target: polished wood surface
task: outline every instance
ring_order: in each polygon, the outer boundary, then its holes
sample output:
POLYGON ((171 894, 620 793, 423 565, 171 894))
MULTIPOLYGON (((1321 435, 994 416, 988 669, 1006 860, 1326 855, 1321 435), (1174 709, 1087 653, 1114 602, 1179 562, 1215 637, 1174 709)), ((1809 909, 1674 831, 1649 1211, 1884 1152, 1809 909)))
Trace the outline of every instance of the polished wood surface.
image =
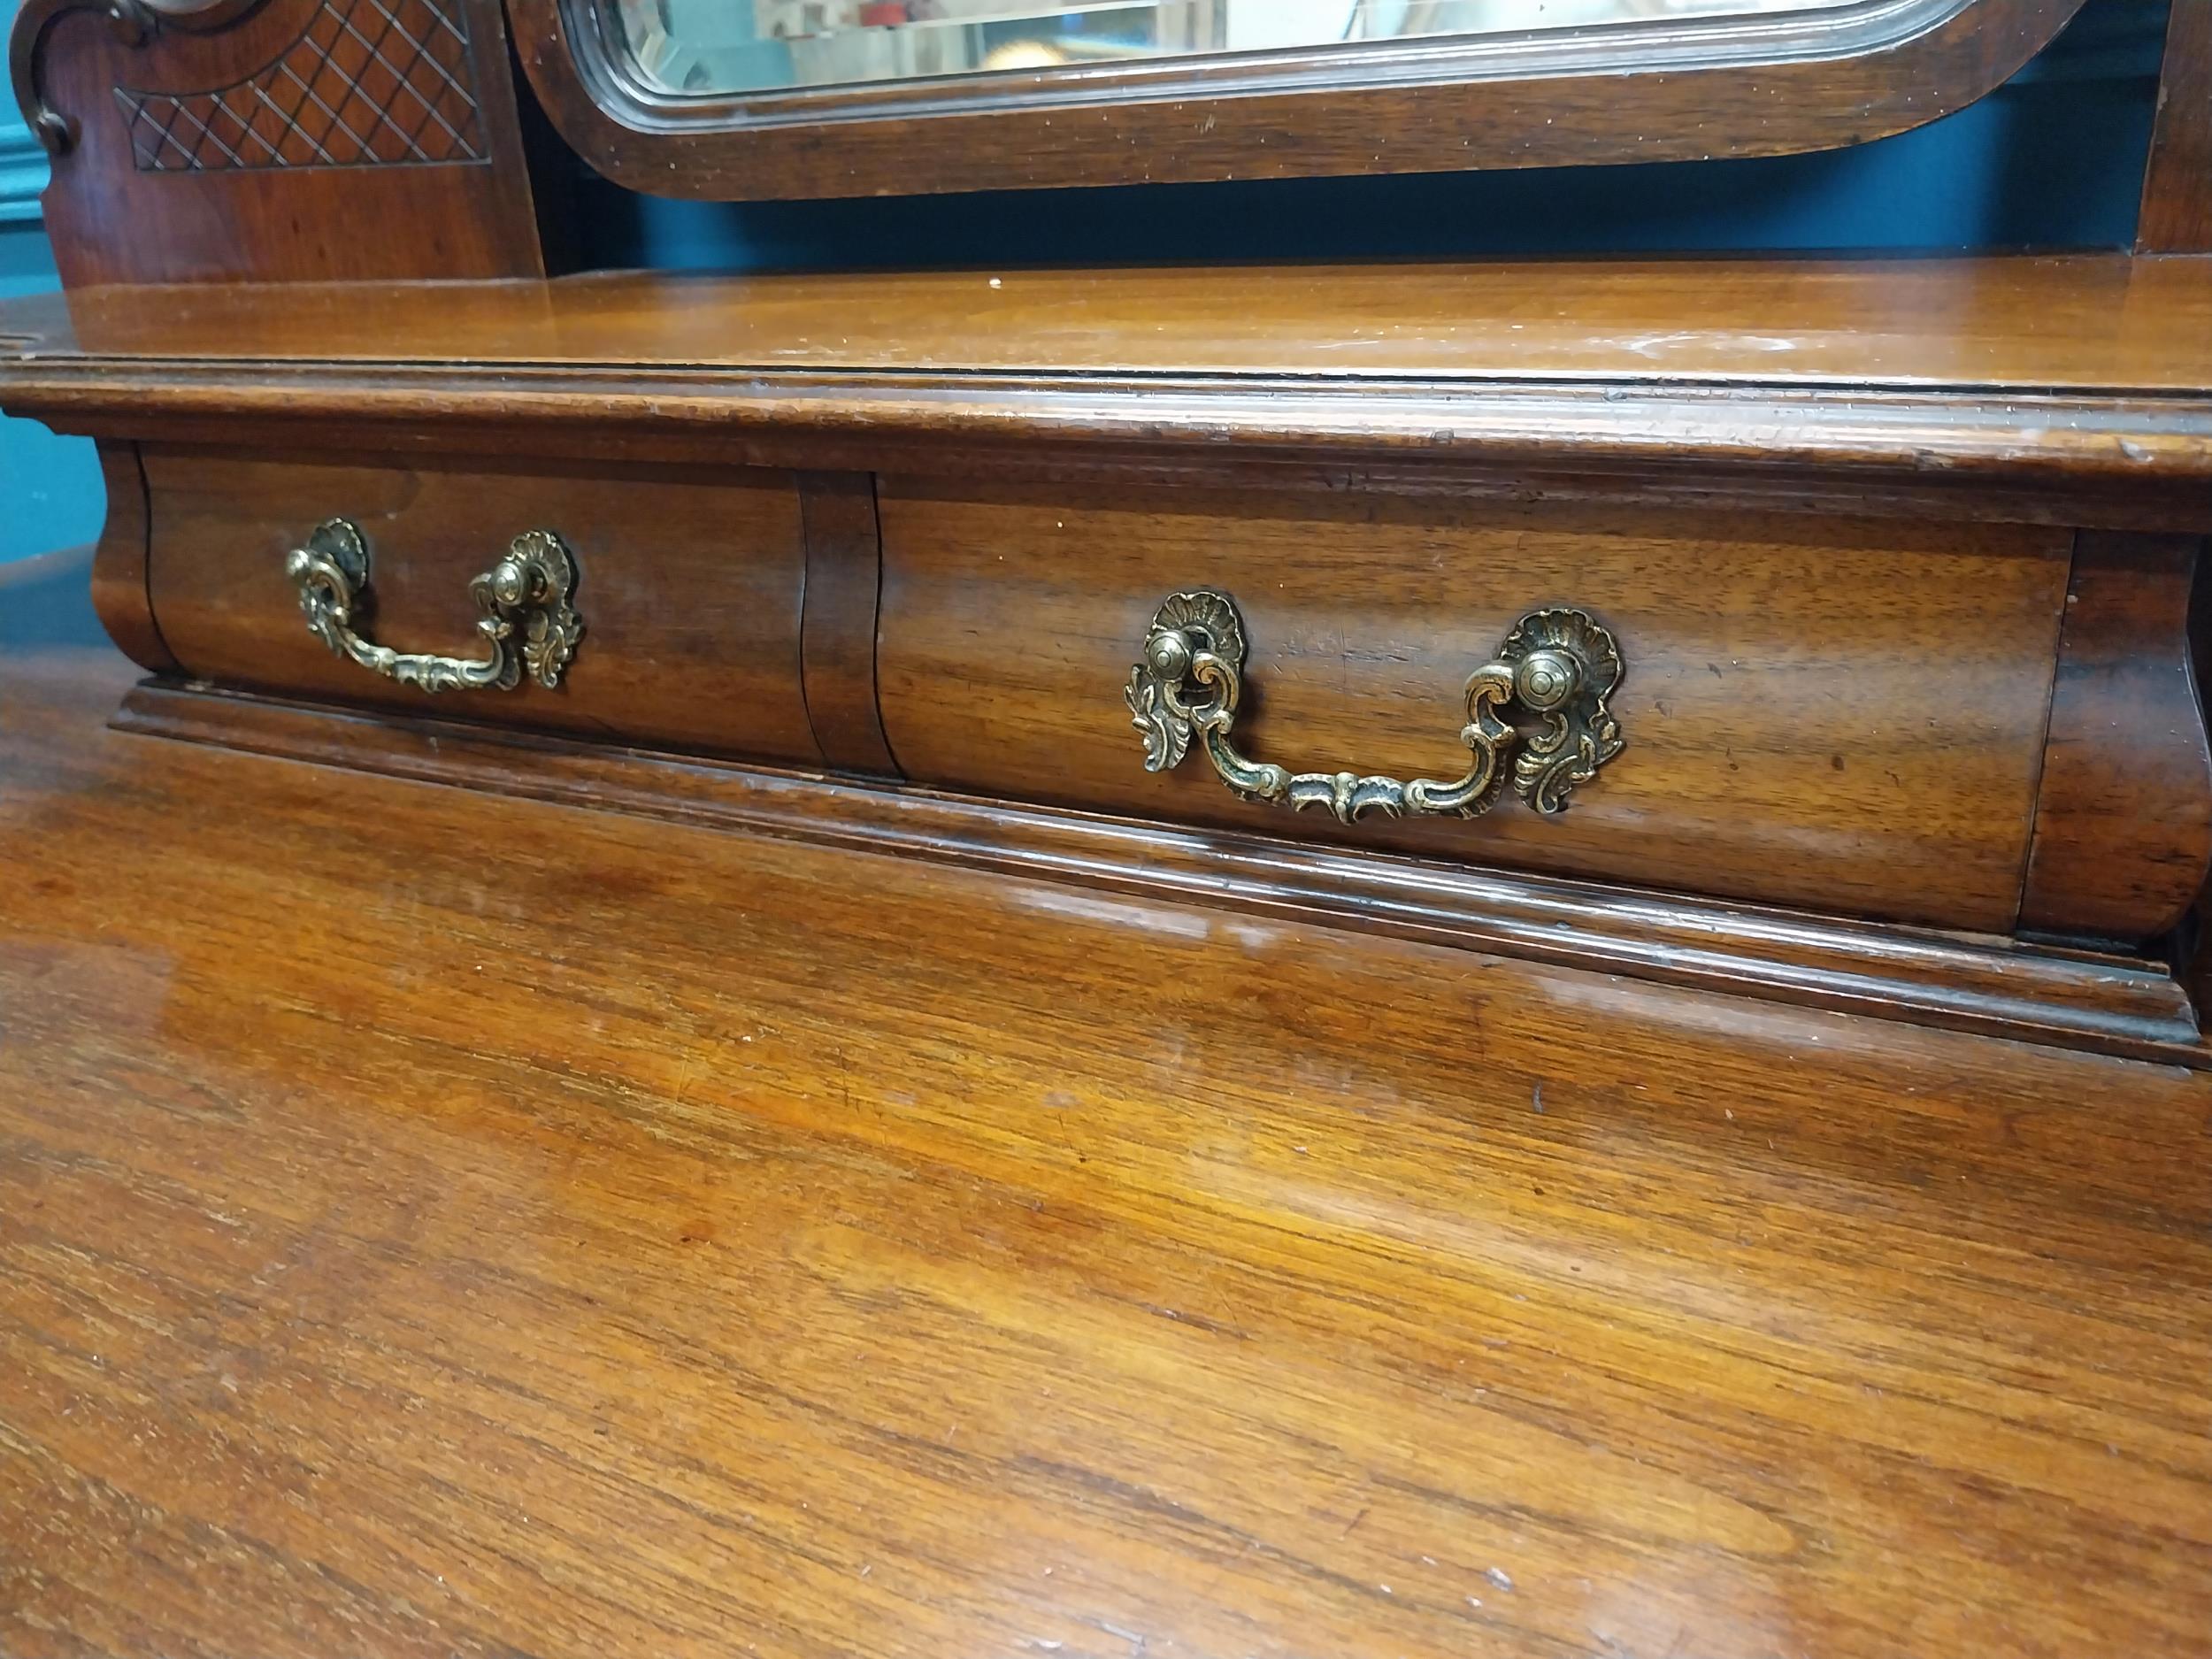
POLYGON ((734 470, 644 469, 357 457, 351 464, 263 459, 209 451, 149 447, 144 453, 154 521, 151 588, 155 618, 179 664, 189 675, 413 711, 428 699, 334 655, 306 628, 283 561, 326 518, 345 516, 364 531, 371 555, 369 638, 399 650, 482 657, 469 584, 526 530, 550 530, 568 543, 580 571, 574 603, 586 631, 561 688, 449 693, 450 711, 467 718, 810 764, 820 761, 802 682, 801 637, 805 556, 798 495, 789 476, 734 470))
POLYGON ((2122 940, 2147 940, 2176 927, 2203 890, 2212 864, 2212 757, 2188 632, 2203 542, 2198 538, 2127 536, 2085 533, 2078 544, 2068 600, 2021 922, 2026 929, 2122 940))
POLYGON ((1918 126, 1983 96, 2023 66, 2079 10, 2081 0, 1911 0, 1831 16, 1738 17, 1724 33, 1686 22, 1623 50, 1544 35, 1404 42, 1167 61, 723 97, 652 95, 607 50, 602 14, 553 0, 509 0, 517 50, 540 99, 573 150, 611 179, 652 194, 735 199, 831 196, 1703 159, 1845 147, 1918 126))
POLYGON ((972 791, 1769 902, 2003 933, 2016 919, 2073 538, 2052 530, 1784 515, 1668 513, 1367 496, 967 487, 887 478, 880 489, 886 577, 878 656, 885 732, 910 777, 972 791), (1234 799, 1202 758, 1150 775, 1122 695, 1156 608, 1171 595, 1202 586, 1229 593, 1242 613, 1251 649, 1238 747, 1294 770, 1452 779, 1465 769, 1463 686, 1527 611, 1563 603, 1590 611, 1620 641, 1625 673, 1612 703, 1627 749, 1551 820, 1510 799, 1481 820, 1371 818, 1354 826, 1234 799))
POLYGON ((701 760, 422 715, 374 714, 221 688, 148 680, 130 690, 111 724, 119 731, 545 802, 1076 885, 1146 900, 1196 901, 1214 908, 1807 1007, 2210 1070, 2212 1055, 2190 992, 2169 964, 2156 956, 1870 923, 1576 880, 1469 867, 1298 841, 964 796, 933 788, 701 760))
POLYGON ((139 357, 359 364, 697 365, 767 369, 1402 377, 1421 380, 1597 378, 1626 380, 2194 393, 2212 386, 2212 259, 2147 259, 2094 254, 2047 257, 1631 259, 833 273, 755 276, 617 272, 536 282, 298 284, 264 289, 218 287, 154 294, 123 287, 0 303, 0 334, 21 344, 0 354, 0 391, 81 360, 121 371, 139 357))
POLYGON ((59 273, 71 288, 117 282, 193 283, 541 277, 545 272, 499 0, 396 0, 381 11, 307 0, 230 1, 195 15, 91 0, 26 0, 11 36, 12 81, 27 121, 60 143, 42 205, 59 273), (139 164, 128 109, 144 93, 156 102, 136 128, 136 145, 158 156, 160 171, 139 164), (448 161, 448 134, 458 132, 470 145, 448 161), (208 93, 234 88, 223 114, 208 93), (420 133, 421 145, 411 151, 403 135, 420 133))
POLYGON ((2139 253, 2212 255, 2212 6, 2197 0, 2176 0, 2170 9, 2153 143, 2139 217, 2137 246, 2139 253))
POLYGON ((152 672, 174 673, 179 668, 153 617, 150 582, 150 526, 147 486, 135 445, 105 442, 97 447, 106 503, 106 517, 89 579, 94 607, 110 638, 135 662, 152 672))
POLYGON ((799 469, 1370 488, 1658 505, 1714 504, 2201 534, 2212 508, 2212 260, 2084 258, 1412 265, 779 278, 595 277, 555 282, 105 292, 0 304, 0 406, 64 430, 120 442, 211 442, 258 449, 497 454, 799 469))
POLYGON ((805 702, 818 743, 830 765, 842 771, 895 777, 900 769, 885 740, 878 703, 876 654, 881 562, 874 478, 865 473, 805 473, 798 480, 807 541, 803 646, 805 702))
POLYGON ((2212 1167, 2203 1156, 2212 1081, 2177 1071, 1799 1012, 1200 910, 410 786, 100 733, 127 671, 11 654, 0 677, 0 1646, 24 1655, 588 1654, 1389 1655, 2201 1655, 2212 1611, 2212 1167))

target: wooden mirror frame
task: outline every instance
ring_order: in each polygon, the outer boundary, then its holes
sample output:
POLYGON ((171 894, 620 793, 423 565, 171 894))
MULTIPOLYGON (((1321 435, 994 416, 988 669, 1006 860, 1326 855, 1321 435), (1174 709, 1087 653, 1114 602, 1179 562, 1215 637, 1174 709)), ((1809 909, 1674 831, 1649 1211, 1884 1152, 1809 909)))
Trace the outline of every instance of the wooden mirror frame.
POLYGON ((719 96, 674 96, 645 85, 595 0, 507 0, 513 38, 535 91, 566 142, 610 180, 648 194, 719 200, 796 198, 1736 157, 1844 147, 1922 125, 1982 97, 2016 73, 2072 18, 2084 0, 1859 0, 1837 12, 1635 23, 1495 36, 1463 36, 719 96))

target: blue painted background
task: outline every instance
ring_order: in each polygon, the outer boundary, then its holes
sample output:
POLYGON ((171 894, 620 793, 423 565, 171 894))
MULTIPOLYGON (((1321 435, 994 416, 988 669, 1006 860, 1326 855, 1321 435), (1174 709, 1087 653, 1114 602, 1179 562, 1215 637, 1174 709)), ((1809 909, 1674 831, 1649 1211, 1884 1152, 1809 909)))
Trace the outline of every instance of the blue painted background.
MULTIPOLYGON (((1839 152, 1755 160, 1570 170, 926 196, 854 202, 723 204, 666 202, 625 193, 577 167, 576 191, 586 219, 585 263, 595 265, 789 269, 1230 259, 1348 258, 1704 250, 1955 250, 2124 247, 2131 242, 2154 103, 2166 0, 2093 0, 2066 35, 2014 81, 1970 108, 1912 133, 1839 152)), ((13 420, 0 423, 0 561, 93 539, 104 505, 89 446, 13 420)), ((52 285, 51 262, 34 221, 43 161, 19 125, 0 125, 0 295, 52 285)))
MULTIPOLYGON (((29 421, 0 419, 0 563, 90 541, 97 536, 104 510, 104 495, 92 446, 86 441, 62 439, 29 421)), ((0 99, 0 298, 57 287, 50 249, 39 225, 37 198, 47 176, 44 156, 6 101, 0 99)), ((5 0, 5 10, 12 14, 14 0, 5 0)))
POLYGON ((1631 251, 1865 250, 1925 251, 2127 246, 2132 239, 2165 19, 2166 0, 2092 0, 2073 26, 2013 81, 1969 109, 1916 130, 1847 150, 1753 160, 1512 172, 941 196, 841 202, 715 204, 642 198, 586 175, 577 181, 591 228, 589 263, 629 267, 837 269, 871 266, 1571 254, 1631 251))

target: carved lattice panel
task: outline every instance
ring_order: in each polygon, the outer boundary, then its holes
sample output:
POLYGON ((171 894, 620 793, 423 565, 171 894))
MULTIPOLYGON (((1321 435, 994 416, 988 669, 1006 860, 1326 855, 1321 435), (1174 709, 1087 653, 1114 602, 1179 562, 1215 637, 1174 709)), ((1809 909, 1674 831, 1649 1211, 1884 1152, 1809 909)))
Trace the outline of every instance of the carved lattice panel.
POLYGON ((276 168, 480 162, 486 152, 465 16, 457 0, 325 0, 300 39, 274 61, 239 83, 202 94, 175 95, 117 88, 115 93, 130 134, 136 166, 142 171, 196 172, 276 168))

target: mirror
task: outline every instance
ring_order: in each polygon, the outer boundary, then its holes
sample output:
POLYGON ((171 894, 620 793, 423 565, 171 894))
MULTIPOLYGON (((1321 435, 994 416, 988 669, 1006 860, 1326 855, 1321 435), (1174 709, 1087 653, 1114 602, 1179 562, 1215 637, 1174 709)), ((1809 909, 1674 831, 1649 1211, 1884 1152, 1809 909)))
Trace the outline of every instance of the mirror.
POLYGON ((1853 0, 606 0, 640 80, 657 93, 707 96, 852 85, 1438 37, 1492 35, 1694 19, 1717 19, 1840 9, 1853 0))
POLYGON ((1843 149, 1917 127, 1970 104, 2013 77, 2091 0, 504 0, 522 62, 561 134, 610 180, 646 194, 729 202, 1701 160, 1843 149))

